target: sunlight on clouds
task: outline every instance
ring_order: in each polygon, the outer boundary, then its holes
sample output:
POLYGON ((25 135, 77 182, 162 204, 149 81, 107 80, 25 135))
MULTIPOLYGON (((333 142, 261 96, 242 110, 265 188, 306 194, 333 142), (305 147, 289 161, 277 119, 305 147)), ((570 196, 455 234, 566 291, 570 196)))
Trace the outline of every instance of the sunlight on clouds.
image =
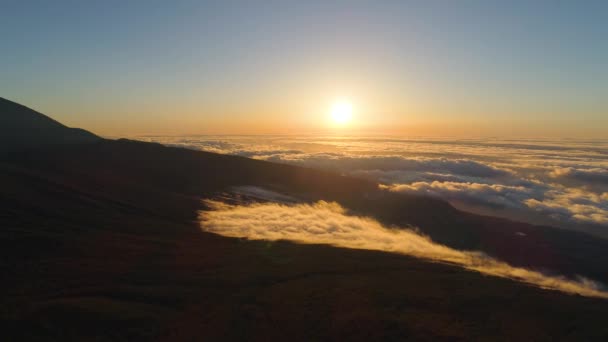
POLYGON ((479 213, 510 217, 516 214, 519 220, 581 231, 603 238, 608 238, 608 140, 515 139, 459 139, 346 136, 267 136, 263 137, 239 136, 197 136, 193 137, 146 137, 146 139, 161 142, 168 145, 242 156, 262 160, 328 170, 374 181, 393 191, 434 196, 461 206, 463 210, 475 210, 479 213))
POLYGON ((543 288, 592 297, 608 298, 608 294, 597 282, 584 278, 572 280, 557 276, 547 276, 535 271, 511 266, 478 252, 459 251, 434 242, 427 237, 409 229, 388 229, 372 218, 349 215, 345 209, 338 204, 321 201, 311 204, 301 204, 289 205, 273 203, 258 203, 247 205, 230 205, 219 201, 205 200, 204 204, 212 210, 200 211, 200 222, 203 230, 225 236, 245 238, 255 240, 288 240, 301 243, 324 244, 347 248, 377 250, 409 255, 434 261, 453 264, 488 275, 518 280, 543 288))

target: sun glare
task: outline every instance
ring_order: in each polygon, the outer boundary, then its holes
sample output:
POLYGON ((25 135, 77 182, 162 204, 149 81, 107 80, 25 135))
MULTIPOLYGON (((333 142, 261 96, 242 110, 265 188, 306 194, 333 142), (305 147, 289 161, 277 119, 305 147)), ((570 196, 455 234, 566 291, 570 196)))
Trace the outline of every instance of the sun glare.
POLYGON ((334 122, 338 124, 345 124, 349 122, 352 118, 352 114, 353 108, 351 103, 347 101, 337 101, 332 105, 331 110, 331 117, 334 122))

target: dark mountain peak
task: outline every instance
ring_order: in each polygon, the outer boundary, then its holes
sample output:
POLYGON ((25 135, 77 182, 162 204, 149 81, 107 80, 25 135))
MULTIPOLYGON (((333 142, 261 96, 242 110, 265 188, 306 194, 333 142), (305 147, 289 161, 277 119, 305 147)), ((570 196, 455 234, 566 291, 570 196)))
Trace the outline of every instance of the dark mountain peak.
POLYGON ((43 147, 51 145, 55 145, 70 144, 92 142, 101 139, 94 134, 84 130, 76 128, 70 128, 52 119, 47 116, 27 107, 9 100, 0 97, 0 153, 4 152, 43 147))

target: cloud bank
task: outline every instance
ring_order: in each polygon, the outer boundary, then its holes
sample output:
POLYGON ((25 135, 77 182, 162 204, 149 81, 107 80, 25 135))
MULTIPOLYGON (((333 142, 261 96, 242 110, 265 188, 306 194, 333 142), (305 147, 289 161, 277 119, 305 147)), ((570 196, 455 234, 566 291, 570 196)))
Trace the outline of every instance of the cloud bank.
POLYGON ((313 204, 301 204, 255 203, 247 205, 231 205, 218 201, 206 200, 205 205, 212 210, 200 211, 201 228, 206 231, 230 237, 237 237, 255 240, 288 240, 301 243, 324 244, 347 248, 375 250, 403 254, 434 261, 453 264, 489 275, 517 280, 543 288, 591 297, 608 298, 608 293, 600 284, 585 278, 573 280, 557 276, 547 276, 535 271, 511 266, 478 252, 469 252, 459 251, 436 243, 412 230, 406 229, 391 229, 370 218, 350 215, 339 204, 320 201, 313 204))
POLYGON ((454 139, 306 136, 200 136, 196 137, 147 137, 146 139, 170 145, 241 156, 270 161, 329 170, 374 181, 391 191, 429 195, 447 200, 464 208, 509 217, 516 211, 518 219, 587 231, 600 237, 608 237, 608 140, 522 139, 454 139))
POLYGON ((397 184, 383 187, 395 192, 424 194, 449 200, 464 200, 468 202, 483 204, 490 206, 503 207, 518 208, 523 206, 523 201, 529 198, 533 190, 523 186, 510 186, 498 184, 485 184, 466 182, 435 181, 431 182, 415 182, 411 184, 397 184))

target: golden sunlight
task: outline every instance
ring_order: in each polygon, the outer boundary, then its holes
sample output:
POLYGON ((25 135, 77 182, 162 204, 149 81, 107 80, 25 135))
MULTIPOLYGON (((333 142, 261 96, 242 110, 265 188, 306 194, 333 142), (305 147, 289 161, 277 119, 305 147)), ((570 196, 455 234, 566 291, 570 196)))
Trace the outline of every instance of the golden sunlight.
POLYGON ((337 101, 332 105, 330 113, 331 113, 331 117, 334 122, 338 124, 345 124, 349 122, 352 118, 352 113, 353 109, 352 105, 349 101, 341 100, 342 101, 337 101))

